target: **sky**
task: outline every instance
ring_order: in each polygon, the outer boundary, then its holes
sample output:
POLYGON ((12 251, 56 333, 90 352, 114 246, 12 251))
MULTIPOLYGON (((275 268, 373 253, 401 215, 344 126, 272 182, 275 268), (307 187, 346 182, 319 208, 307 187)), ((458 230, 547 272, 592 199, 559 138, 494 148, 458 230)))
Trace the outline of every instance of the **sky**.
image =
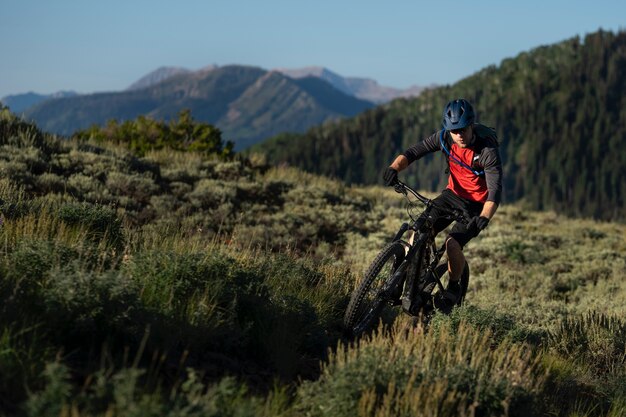
POLYGON ((522 1, 460 0, 203 0, 0 0, 0 97, 31 91, 46 94, 68 89, 83 93, 123 90, 138 79, 161 66, 185 67, 192 70, 213 64, 221 65, 237 64, 258 66, 266 69, 323 66, 343 76, 371 78, 386 86, 404 88, 413 85, 449 84, 530 49, 604 29, 616 32, 626 29, 626 1, 600 0, 591 1, 565 0, 522 1))

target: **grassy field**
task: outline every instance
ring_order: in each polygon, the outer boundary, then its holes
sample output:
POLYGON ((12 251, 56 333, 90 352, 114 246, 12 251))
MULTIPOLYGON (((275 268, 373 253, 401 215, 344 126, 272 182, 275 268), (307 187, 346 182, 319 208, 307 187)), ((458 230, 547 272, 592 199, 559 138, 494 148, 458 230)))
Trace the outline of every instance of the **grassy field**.
POLYGON ((214 159, 187 152, 154 151, 139 158, 118 145, 58 140, 4 112, 0 120, 0 323, 0 414, 27 416, 466 416, 620 416, 626 414, 626 226, 526 210, 523 203, 503 205, 488 228, 465 249, 472 272, 466 304, 448 316, 436 316, 428 329, 409 326, 410 318, 401 316, 391 330, 356 341, 346 339, 340 322, 349 297, 363 270, 406 218, 402 196, 381 187, 352 187, 287 168, 265 166, 261 160, 214 159))

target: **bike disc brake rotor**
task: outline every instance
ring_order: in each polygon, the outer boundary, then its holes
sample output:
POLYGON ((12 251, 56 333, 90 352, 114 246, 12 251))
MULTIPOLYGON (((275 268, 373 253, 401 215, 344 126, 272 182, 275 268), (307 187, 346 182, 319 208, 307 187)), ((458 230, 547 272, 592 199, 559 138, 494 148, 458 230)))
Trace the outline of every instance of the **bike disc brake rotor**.
POLYGON ((393 305, 399 298, 401 294, 401 284, 405 274, 406 270, 406 264, 402 264, 394 271, 390 279, 385 282, 379 293, 379 296, 388 301, 393 305))

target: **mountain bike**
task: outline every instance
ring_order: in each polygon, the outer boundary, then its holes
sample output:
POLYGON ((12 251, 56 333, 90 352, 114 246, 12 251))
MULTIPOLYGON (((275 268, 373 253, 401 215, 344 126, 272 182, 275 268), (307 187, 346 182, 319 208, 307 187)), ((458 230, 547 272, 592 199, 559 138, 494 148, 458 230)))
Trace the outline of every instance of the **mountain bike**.
MULTIPOLYGON (((344 318, 344 326, 353 336, 357 337, 377 324, 381 318, 389 315, 384 310, 400 305, 403 311, 414 317, 421 317, 426 321, 437 310, 448 314, 453 307, 444 297, 445 288, 440 280, 448 268, 446 263, 438 264, 446 250, 445 242, 438 250, 435 241, 435 233, 433 227, 437 219, 442 217, 467 224, 469 219, 462 210, 446 210, 437 206, 439 216, 435 217, 433 211, 434 203, 404 183, 398 182, 394 187, 395 191, 404 195, 408 202, 407 213, 411 221, 403 223, 393 239, 375 258, 367 270, 361 282, 352 294, 344 318), (422 205, 426 207, 419 214, 422 205)), ((461 296, 455 305, 460 305, 465 297, 469 281, 469 267, 466 261, 461 277, 461 296)))

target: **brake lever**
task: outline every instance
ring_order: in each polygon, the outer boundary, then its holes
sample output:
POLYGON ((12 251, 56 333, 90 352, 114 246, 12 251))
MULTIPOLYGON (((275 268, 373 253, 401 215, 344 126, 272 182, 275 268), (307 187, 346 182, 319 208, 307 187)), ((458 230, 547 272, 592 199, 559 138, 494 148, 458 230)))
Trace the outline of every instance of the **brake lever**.
POLYGON ((404 195, 407 196, 407 192, 403 183, 399 182, 397 182, 393 187, 396 192, 404 195))

